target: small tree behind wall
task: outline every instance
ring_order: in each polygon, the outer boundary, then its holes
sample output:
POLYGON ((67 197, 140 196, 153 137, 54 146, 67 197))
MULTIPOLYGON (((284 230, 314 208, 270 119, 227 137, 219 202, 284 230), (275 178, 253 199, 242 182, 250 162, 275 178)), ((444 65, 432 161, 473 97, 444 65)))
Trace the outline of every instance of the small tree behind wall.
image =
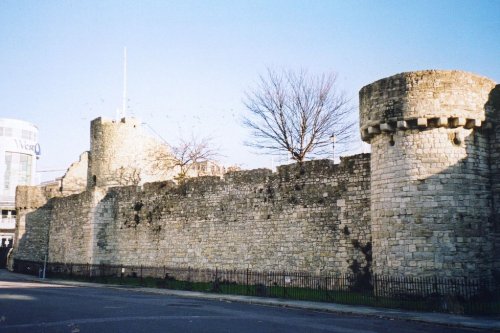
POLYGON ((253 90, 247 93, 244 103, 248 111, 243 122, 245 126, 251 130, 251 134, 254 140, 245 144, 261 151, 273 154, 288 152, 293 160, 301 162, 308 156, 327 156, 332 154, 332 136, 339 145, 347 144, 352 139, 354 126, 353 108, 349 105, 349 101, 343 93, 337 87, 335 74, 325 74, 318 76, 309 75, 306 71, 295 72, 289 71, 278 72, 268 69, 266 76, 260 76, 259 85, 253 90))
POLYGON ((174 158, 173 164, 179 168, 179 172, 176 178, 178 180, 183 180, 188 177, 190 172, 199 164, 205 162, 213 160, 219 155, 217 151, 213 146, 211 138, 205 137, 198 139, 193 136, 189 139, 181 138, 178 144, 172 147, 172 151, 174 158))
POLYGON ((210 137, 196 138, 194 135, 189 138, 180 138, 177 144, 168 146, 168 149, 157 150, 150 154, 151 161, 157 173, 162 173, 166 176, 174 174, 174 179, 178 181, 182 181, 189 177, 198 176, 196 169, 202 163, 213 161, 219 156, 218 149, 214 146, 210 137))

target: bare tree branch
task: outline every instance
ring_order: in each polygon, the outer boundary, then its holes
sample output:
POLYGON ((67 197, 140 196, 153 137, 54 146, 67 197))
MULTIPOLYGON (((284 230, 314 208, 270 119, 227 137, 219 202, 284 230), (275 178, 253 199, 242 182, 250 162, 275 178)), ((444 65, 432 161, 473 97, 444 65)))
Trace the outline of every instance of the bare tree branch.
POLYGON ((246 145, 272 153, 288 152, 295 161, 302 162, 307 155, 325 155, 331 147, 330 136, 335 135, 338 144, 346 143, 351 140, 355 123, 352 119, 353 110, 344 94, 338 91, 335 74, 324 74, 320 76, 311 76, 304 70, 297 73, 290 71, 283 71, 279 73, 268 68, 266 76, 259 76, 260 81, 258 86, 255 90, 246 93, 244 103, 249 112, 243 119, 243 124, 251 131, 254 141, 245 143, 246 145))
POLYGON ((218 150, 214 146, 210 137, 198 138, 192 135, 189 139, 183 138, 179 139, 178 144, 170 147, 169 151, 160 151, 153 157, 156 170, 170 172, 174 169, 177 174, 175 179, 182 180, 192 175, 200 164, 206 162, 215 160, 219 155, 218 150))

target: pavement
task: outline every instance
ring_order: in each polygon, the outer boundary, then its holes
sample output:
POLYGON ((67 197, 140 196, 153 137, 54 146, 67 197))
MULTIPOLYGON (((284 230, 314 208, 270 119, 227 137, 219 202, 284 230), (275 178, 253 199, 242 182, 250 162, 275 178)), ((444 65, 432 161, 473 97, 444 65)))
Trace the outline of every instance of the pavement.
POLYGON ((232 295, 215 294, 198 292, 127 286, 52 279, 43 279, 32 276, 4 271, 1 278, 6 278, 10 280, 21 280, 52 284, 73 286, 90 287, 110 288, 162 295, 166 295, 182 297, 245 303, 250 304, 293 308, 342 314, 352 314, 382 318, 414 321, 458 327, 482 329, 493 331, 500 331, 500 316, 469 316, 441 313, 406 311, 394 309, 390 309, 316 302, 288 300, 282 299, 232 295))

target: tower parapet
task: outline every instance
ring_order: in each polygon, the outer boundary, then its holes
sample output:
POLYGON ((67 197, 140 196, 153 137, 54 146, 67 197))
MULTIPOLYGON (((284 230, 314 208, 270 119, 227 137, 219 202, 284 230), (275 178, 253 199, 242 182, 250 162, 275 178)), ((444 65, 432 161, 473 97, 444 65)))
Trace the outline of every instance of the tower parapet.
POLYGON ((489 79, 461 71, 449 71, 427 70, 429 71, 407 72, 382 79, 364 87, 360 91, 360 110, 361 132, 363 140, 369 142, 372 137, 382 132, 393 133, 398 130, 434 128, 444 127, 449 128, 463 127, 469 129, 481 126, 485 119, 485 104, 488 99, 488 95, 496 84, 489 79))
POLYGON ((492 213, 489 133, 483 129, 488 128, 485 106, 495 83, 489 79, 465 72, 430 70, 398 74, 375 82, 362 88, 360 92, 360 114, 362 139, 371 143, 371 203, 374 273, 386 274, 468 276, 491 276, 493 265, 493 224, 490 217, 492 213))
POLYGON ((155 167, 154 161, 161 158, 167 159, 169 155, 168 148, 163 144, 143 133, 141 124, 138 119, 127 117, 117 121, 98 117, 91 122, 90 137, 90 151, 88 163, 87 188, 132 185, 138 185, 148 182, 162 180, 167 176, 155 167))

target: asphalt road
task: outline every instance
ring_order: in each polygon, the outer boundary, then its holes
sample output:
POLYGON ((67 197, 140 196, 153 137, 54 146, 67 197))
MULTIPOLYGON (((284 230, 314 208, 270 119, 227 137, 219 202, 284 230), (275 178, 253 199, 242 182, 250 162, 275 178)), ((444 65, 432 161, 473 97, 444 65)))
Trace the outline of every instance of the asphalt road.
POLYGON ((229 302, 177 297, 106 288, 73 287, 25 281, 10 277, 0 272, 0 332, 65 332, 69 333, 92 332, 257 332, 328 332, 351 333, 386 332, 485 332, 481 330, 465 329, 407 321, 347 315, 229 302))

